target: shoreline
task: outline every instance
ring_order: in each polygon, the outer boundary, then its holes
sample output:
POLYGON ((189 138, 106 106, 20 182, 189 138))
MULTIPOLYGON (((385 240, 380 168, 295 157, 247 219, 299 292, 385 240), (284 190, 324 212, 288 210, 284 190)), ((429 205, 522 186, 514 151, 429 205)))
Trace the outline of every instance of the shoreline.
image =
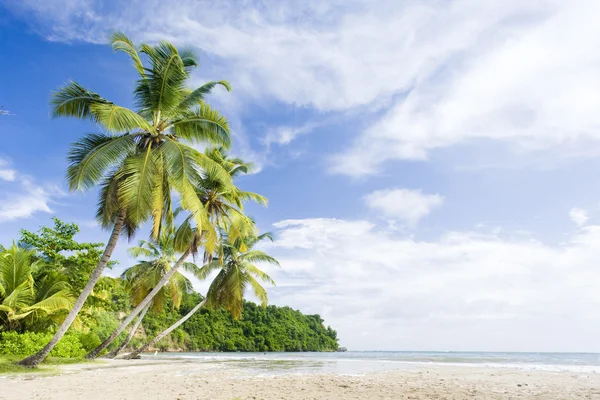
POLYGON ((224 363, 184 359, 170 360, 141 359, 137 360, 105 360, 91 364, 71 364, 60 366, 56 374, 38 373, 0 376, 3 389, 0 393, 1 400, 30 398, 73 400, 83 398, 90 400, 110 398, 129 399, 196 399, 225 400, 242 399, 285 400, 324 399, 417 399, 442 398, 453 400, 469 398, 486 399, 504 399, 512 397, 543 400, 600 398, 600 374, 446 365, 415 365, 392 371, 372 372, 352 375, 328 372, 275 374, 260 374, 250 369, 224 363))
MULTIPOLYGON (((383 364, 394 365, 400 368, 419 366, 433 367, 438 366, 465 367, 499 369, 511 369, 527 371, 537 371, 560 372, 594 374, 600 374, 600 364, 545 362, 535 362, 504 361, 500 362, 482 361, 474 359, 470 360, 454 361, 397 359, 387 359, 383 358, 377 359, 354 358, 344 357, 339 353, 327 353, 326 357, 319 357, 319 361, 325 363, 340 363, 383 364)), ((237 362, 262 361, 267 362, 271 361, 294 362, 301 363, 314 360, 310 354, 317 354, 323 356, 323 352, 213 352, 163 352, 156 355, 149 352, 144 354, 144 359, 149 360, 169 361, 184 360, 194 360, 198 362, 237 362)), ((505 353, 510 355, 519 354, 531 354, 529 353, 505 353)), ((366 369, 362 372, 377 372, 366 369)), ((361 352, 350 352, 349 354, 356 353, 360 356, 361 352)), ((547 353, 551 354, 565 354, 563 353, 547 353)), ((593 353, 586 353, 595 356, 593 353)))

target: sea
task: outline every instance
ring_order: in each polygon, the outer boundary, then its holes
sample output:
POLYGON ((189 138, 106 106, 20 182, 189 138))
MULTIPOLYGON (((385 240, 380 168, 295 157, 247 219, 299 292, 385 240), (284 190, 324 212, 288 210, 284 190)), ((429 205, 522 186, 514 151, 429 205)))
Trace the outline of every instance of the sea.
POLYGON ((593 374, 600 373, 600 353, 523 353, 501 352, 426 352, 404 351, 348 351, 332 353, 307 352, 299 353, 290 352, 246 353, 168 353, 144 354, 143 358, 149 360, 184 360, 188 362, 208 363, 245 370, 249 373, 271 375, 321 373, 334 373, 351 375, 404 369, 416 366, 463 366, 551 371, 567 371, 577 373, 593 374))

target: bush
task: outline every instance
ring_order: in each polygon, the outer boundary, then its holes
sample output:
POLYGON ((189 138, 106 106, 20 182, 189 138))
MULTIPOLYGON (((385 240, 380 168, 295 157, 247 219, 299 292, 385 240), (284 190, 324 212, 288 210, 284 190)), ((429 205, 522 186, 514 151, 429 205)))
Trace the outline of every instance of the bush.
MULTIPOLYGON (((0 334, 0 355, 4 355, 27 356, 33 354, 43 348, 51 339, 53 335, 50 333, 40 333, 28 332, 21 334, 14 332, 5 332, 0 334)), ((49 355, 53 357, 68 358, 75 358, 84 356, 87 352, 80 340, 80 335, 74 334, 67 334, 62 339, 55 347, 49 355)))
POLYGON ((101 339, 99 337, 96 333, 92 332, 81 334, 79 336, 79 340, 82 346, 86 352, 88 352, 94 349, 102 343, 101 339))
MULTIPOLYGON (((80 341, 80 335, 74 334, 67 334, 61 339, 50 353, 50 357, 69 358, 76 358, 83 357, 87 352, 83 347, 80 341)), ((52 335, 49 335, 48 341, 50 340, 52 335)))
POLYGON ((34 353, 41 349, 51 338, 51 334, 39 333, 34 333, 30 332, 22 334, 15 332, 5 332, 0 334, 0 354, 5 355, 13 355, 26 356, 34 353))

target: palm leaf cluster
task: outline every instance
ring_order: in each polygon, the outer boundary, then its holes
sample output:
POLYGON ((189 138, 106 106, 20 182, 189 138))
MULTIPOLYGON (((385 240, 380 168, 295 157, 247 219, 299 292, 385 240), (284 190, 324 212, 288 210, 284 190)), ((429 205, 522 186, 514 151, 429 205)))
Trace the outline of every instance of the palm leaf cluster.
POLYGON ((54 117, 72 117, 91 120, 101 127, 104 132, 87 135, 75 143, 70 152, 67 176, 71 190, 85 190, 97 185, 101 186, 98 204, 97 217, 104 227, 111 227, 120 213, 126 214, 125 225, 130 236, 140 224, 151 217, 153 221, 152 236, 158 238, 161 223, 172 218, 171 191, 179 193, 181 207, 189 211, 199 227, 208 223, 203 204, 195 194, 195 189, 206 173, 226 186, 231 184, 231 177, 220 165, 191 145, 200 143, 213 144, 229 148, 230 134, 226 119, 206 103, 205 98, 215 86, 221 86, 230 91, 230 85, 224 81, 209 82, 193 90, 185 88, 191 72, 198 64, 196 57, 190 51, 178 49, 166 41, 154 46, 143 44, 136 48, 126 36, 117 32, 110 38, 114 50, 128 53, 139 76, 135 89, 135 108, 131 109, 116 104, 74 82, 69 82, 53 95, 52 102, 54 117))
MULTIPOLYGON (((172 230, 162 230, 159 241, 149 241, 141 240, 139 246, 129 248, 129 255, 142 258, 138 263, 125 270, 121 277, 127 282, 131 296, 134 305, 138 305, 173 267, 177 254, 174 247, 175 238, 172 230)), ((179 309, 184 293, 190 293, 193 289, 191 282, 181 273, 177 271, 153 298, 151 305, 151 309, 156 312, 160 312, 168 304, 173 309, 179 309)), ((185 262, 182 266, 182 270, 197 276, 199 269, 194 263, 185 262)))
POLYGON ((70 294, 70 287, 66 281, 52 276, 46 276, 34 282, 33 273, 43 266, 43 261, 36 259, 35 251, 24 249, 14 244, 0 253, 0 327, 5 330, 36 330, 48 328, 48 324, 57 323, 73 305, 73 299, 70 294))
POLYGON ((232 242, 228 242, 223 245, 224 251, 223 259, 214 259, 201 268, 200 277, 207 277, 214 272, 219 271, 208 289, 206 305, 212 308, 222 307, 229 311, 235 319, 240 319, 243 308, 243 299, 245 293, 249 288, 264 306, 268 301, 267 292, 259 281, 275 285, 273 279, 266 273, 257 267, 255 263, 266 263, 279 266, 278 261, 261 250, 253 250, 254 245, 264 239, 272 239, 270 232, 254 237, 239 238, 232 242))

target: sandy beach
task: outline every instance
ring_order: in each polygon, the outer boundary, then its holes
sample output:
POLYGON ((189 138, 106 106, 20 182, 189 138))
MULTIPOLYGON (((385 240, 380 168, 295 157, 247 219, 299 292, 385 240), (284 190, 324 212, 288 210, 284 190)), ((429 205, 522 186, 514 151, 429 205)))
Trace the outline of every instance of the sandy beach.
POLYGON ((448 400, 471 399, 600 399, 600 374, 580 372, 555 372, 467 366, 437 365, 429 366, 417 365, 390 372, 369 373, 355 376, 330 373, 322 374, 287 374, 277 375, 249 373, 247 369, 229 367, 220 363, 189 361, 124 361, 117 360, 94 364, 67 365, 52 373, 0 376, 0 399, 61 399, 65 400, 86 399, 187 399, 234 400, 351 399, 443 399, 448 400))

